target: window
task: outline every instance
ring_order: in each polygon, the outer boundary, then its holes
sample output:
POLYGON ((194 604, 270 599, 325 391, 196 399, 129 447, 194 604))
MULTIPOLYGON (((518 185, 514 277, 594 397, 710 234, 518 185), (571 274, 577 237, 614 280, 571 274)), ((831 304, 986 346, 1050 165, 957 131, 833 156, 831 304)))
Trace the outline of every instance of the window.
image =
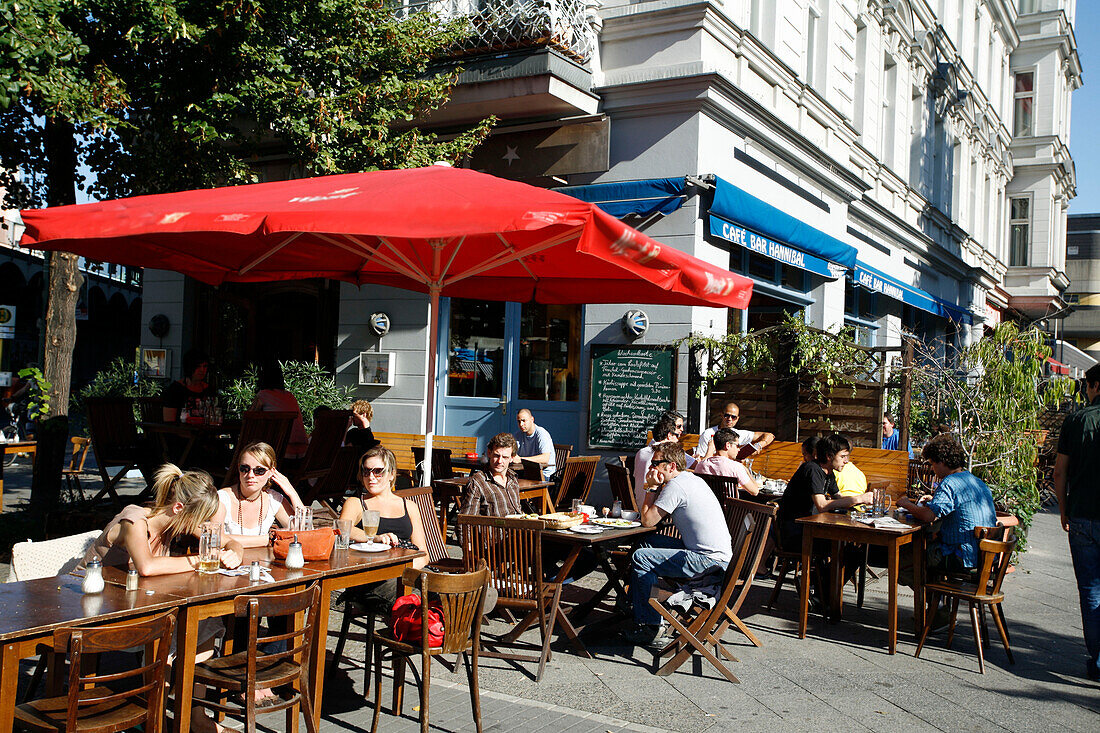
POLYGON ((824 70, 821 63, 823 54, 820 53, 821 39, 821 19, 822 13, 815 0, 811 0, 808 9, 807 31, 806 36, 806 69, 805 76, 806 84, 811 87, 817 87, 824 70))
POLYGON ((1030 198, 1011 198, 1010 203, 1010 243, 1009 266, 1028 266, 1028 253, 1030 242, 1030 198))
POLYGON ((1034 72, 1027 72, 1018 72, 1015 76, 1014 117, 1013 132, 1014 136, 1034 136, 1034 72))
POLYGON ((524 303, 521 307, 518 395, 520 400, 573 401, 578 400, 581 342, 582 305, 547 305, 535 303, 524 303))

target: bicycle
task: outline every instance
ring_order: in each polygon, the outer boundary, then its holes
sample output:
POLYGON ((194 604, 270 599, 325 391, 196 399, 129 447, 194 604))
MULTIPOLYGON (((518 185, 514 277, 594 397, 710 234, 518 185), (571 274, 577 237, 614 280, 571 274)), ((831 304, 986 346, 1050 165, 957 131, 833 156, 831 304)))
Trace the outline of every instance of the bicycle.
MULTIPOLYGON (((4 406, 3 411, 4 424, 0 428, 0 444, 20 441, 22 439, 18 427, 18 420, 15 414, 14 407, 14 403, 10 403, 4 406)), ((5 453, 3 457, 3 464, 5 468, 14 465, 19 454, 9 454, 5 453)))

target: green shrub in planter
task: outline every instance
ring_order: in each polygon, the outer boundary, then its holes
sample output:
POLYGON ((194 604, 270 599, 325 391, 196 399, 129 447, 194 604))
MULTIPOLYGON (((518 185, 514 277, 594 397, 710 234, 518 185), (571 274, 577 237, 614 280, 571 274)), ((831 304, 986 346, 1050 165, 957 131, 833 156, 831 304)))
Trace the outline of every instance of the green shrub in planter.
MULTIPOLYGON (((338 385, 333 375, 314 362, 306 361, 286 361, 281 363, 286 389, 294 395, 299 404, 306 430, 311 432, 313 427, 312 413, 317 407, 324 406, 334 409, 346 409, 353 399, 352 388, 338 385)), ((258 370, 257 365, 250 365, 240 377, 232 380, 218 392, 227 417, 239 418, 241 413, 247 410, 255 399, 258 370)))

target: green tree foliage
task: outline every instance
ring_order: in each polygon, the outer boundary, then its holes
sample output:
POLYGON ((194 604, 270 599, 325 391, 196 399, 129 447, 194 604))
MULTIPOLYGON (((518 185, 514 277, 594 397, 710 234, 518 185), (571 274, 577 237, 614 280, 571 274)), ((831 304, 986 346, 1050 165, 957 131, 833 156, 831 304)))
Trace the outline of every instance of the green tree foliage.
POLYGON ((285 165, 288 175, 313 175, 426 165, 438 160, 460 161, 487 135, 492 119, 443 141, 410 125, 445 103, 457 72, 435 72, 430 63, 467 32, 464 22, 444 23, 430 13, 414 13, 401 20, 379 0, 91 0, 0 0, 0 78, 11 79, 0 92, 0 168, 21 173, 7 178, 6 206, 41 205, 47 165, 40 119, 56 116, 74 123, 80 164, 96 174, 88 192, 102 198, 258 181, 256 164, 273 160, 285 165))

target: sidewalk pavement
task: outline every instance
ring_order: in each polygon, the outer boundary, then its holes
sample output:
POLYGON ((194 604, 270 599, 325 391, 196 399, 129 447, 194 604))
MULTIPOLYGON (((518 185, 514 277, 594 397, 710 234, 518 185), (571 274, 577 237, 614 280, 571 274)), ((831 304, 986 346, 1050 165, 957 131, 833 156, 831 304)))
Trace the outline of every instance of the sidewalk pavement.
MULTIPOLYGON (((560 638, 540 684, 534 682, 530 664, 484 659, 480 667, 484 731, 613 731, 658 729, 680 731, 930 730, 1017 731, 1100 731, 1100 686, 1084 678, 1084 653, 1076 588, 1066 541, 1054 513, 1036 516, 1026 554, 1005 581, 1005 609, 1016 665, 1009 665, 995 633, 986 648, 986 675, 979 675, 969 617, 962 608, 952 649, 944 649, 944 636, 930 637, 920 659, 915 659, 911 594, 903 591, 900 603, 898 654, 886 654, 886 581, 869 581, 864 608, 857 610, 850 587, 843 621, 833 625, 811 616, 807 639, 797 639, 797 598, 793 589, 784 589, 773 613, 763 609, 773 581, 757 581, 741 614, 765 646, 757 650, 733 630, 726 634, 727 644, 740 661, 729 665, 742 682, 732 685, 705 663, 701 669, 689 663, 667 678, 652 675, 652 654, 624 643, 608 628, 591 627, 583 637, 596 658, 582 659, 560 638)), ((369 731, 374 704, 363 701, 362 636, 352 636, 339 671, 326 680, 322 730, 369 731)), ((429 718, 434 731, 473 731, 465 673, 460 666, 455 675, 433 663, 429 718)), ((382 731, 418 731, 415 678, 410 673, 402 718, 387 714, 391 685, 388 677, 383 684, 382 731)), ((17 468, 5 474, 5 514, 17 509, 30 478, 17 468)), ((283 715, 260 718, 263 730, 283 731, 283 715)), ((327 643, 331 654, 338 633, 339 615, 334 613, 327 643)), ((603 578, 591 576, 579 584, 593 589, 603 578)), ((492 635, 505 628, 496 620, 485 628, 492 635)), ((537 642, 537 631, 528 631, 523 639, 537 642)), ((571 587, 566 594, 579 595, 586 591, 571 587)))

